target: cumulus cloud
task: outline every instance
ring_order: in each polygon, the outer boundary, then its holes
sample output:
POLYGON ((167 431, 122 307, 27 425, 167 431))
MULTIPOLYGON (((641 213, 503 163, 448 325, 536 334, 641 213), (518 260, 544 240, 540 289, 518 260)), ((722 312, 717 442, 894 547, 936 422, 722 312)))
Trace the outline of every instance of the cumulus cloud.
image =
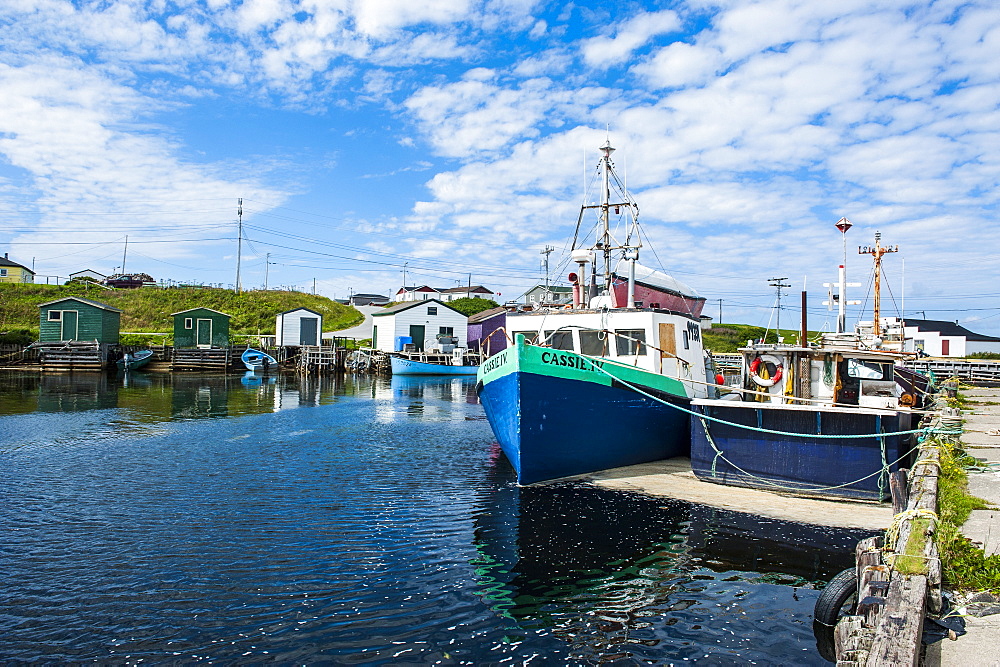
POLYGON ((587 39, 580 45, 584 60, 592 66, 607 67, 625 61, 637 49, 647 44, 650 39, 661 34, 678 31, 682 24, 674 11, 666 10, 652 13, 643 12, 625 21, 614 29, 613 36, 603 36, 587 39))

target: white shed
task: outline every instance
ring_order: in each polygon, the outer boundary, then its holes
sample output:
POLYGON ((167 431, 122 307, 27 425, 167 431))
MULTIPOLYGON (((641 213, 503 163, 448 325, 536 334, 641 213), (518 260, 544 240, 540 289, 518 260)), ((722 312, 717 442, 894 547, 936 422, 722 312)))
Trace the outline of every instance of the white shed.
POLYGON ((400 338, 409 338, 418 350, 427 350, 437 339, 438 335, 455 336, 458 340, 458 346, 467 347, 467 316, 437 298, 418 301, 408 301, 394 305, 372 314, 373 320, 372 340, 374 349, 388 352, 401 350, 400 338))
POLYGON ((276 340, 278 346, 317 346, 321 344, 322 328, 322 315, 307 308, 299 308, 278 314, 276 320, 276 340))

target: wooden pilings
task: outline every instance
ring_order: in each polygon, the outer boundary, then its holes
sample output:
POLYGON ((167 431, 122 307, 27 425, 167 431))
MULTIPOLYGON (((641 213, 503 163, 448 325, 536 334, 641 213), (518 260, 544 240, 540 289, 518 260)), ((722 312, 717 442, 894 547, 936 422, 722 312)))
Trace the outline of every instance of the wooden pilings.
POLYGON ((920 659, 922 635, 925 613, 938 614, 942 608, 942 569, 934 536, 937 529, 937 493, 941 451, 932 439, 921 444, 916 462, 909 473, 889 478, 896 512, 892 525, 884 538, 869 538, 858 543, 856 554, 858 602, 854 614, 841 619, 836 628, 834 637, 838 665, 917 665, 920 659))

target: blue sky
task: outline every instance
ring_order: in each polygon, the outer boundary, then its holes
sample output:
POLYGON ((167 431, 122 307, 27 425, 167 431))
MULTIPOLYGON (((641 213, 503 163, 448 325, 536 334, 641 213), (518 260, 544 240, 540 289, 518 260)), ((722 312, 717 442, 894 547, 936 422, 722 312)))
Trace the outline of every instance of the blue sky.
POLYGON ((240 276, 245 289, 269 282, 344 298, 350 292, 394 292, 403 280, 446 288, 472 279, 511 299, 542 279, 539 250, 552 244, 552 279, 565 278, 565 257, 590 170, 609 131, 650 242, 639 259, 690 284, 709 300, 707 314, 730 321, 765 325, 773 317, 772 277, 788 277, 781 324, 797 322, 798 291, 810 292, 810 328, 832 327, 836 317, 819 304, 844 255, 836 220, 846 215, 855 225, 847 234, 849 279, 864 284, 849 294, 870 306, 870 258, 856 254, 878 232, 901 252, 886 256, 883 313, 959 321, 975 331, 1000 336, 1000 288, 994 256, 1000 248, 996 219, 1000 155, 1000 9, 993 2, 884 2, 805 0, 544 3, 527 0, 133 1, 6 0, 0 14, 0 249, 45 277, 90 268, 107 274, 120 266, 128 234, 127 269, 166 279, 228 285, 235 283, 237 200, 243 198, 245 236, 240 276))

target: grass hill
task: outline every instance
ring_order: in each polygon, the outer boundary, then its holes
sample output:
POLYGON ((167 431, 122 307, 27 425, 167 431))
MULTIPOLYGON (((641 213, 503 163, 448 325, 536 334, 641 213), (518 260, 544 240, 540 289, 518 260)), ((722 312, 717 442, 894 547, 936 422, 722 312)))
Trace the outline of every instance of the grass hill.
MULTIPOLYGON (((713 324, 711 329, 702 332, 703 346, 715 353, 736 353, 740 347, 745 347, 748 340, 759 340, 765 336, 765 328, 756 326, 736 324, 713 324)), ((798 340, 800 331, 784 329, 780 332, 786 343, 798 340)), ((765 343, 777 343, 777 332, 772 330, 767 333, 765 343)), ((807 336, 811 340, 818 336, 818 332, 807 331, 807 336)))
POLYGON ((147 288, 108 290, 92 284, 75 283, 59 286, 52 285, 0 283, 0 333, 25 329, 37 337, 39 325, 39 304, 69 296, 75 296, 103 303, 122 310, 121 330, 128 332, 152 332, 173 333, 172 313, 198 307, 211 308, 231 315, 230 334, 274 334, 276 314, 301 307, 309 308, 323 315, 323 327, 326 331, 342 329, 361 323, 365 317, 355 308, 337 303, 325 297, 297 292, 279 291, 251 291, 238 294, 231 290, 212 288, 147 288))

